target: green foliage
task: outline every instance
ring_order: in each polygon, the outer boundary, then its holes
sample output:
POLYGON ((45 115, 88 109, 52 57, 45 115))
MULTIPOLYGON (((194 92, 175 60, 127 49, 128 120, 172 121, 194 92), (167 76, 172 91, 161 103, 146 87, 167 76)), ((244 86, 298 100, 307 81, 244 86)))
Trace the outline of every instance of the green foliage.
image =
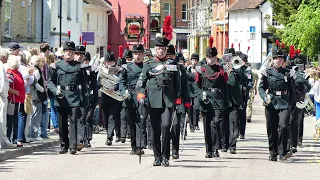
POLYGON ((282 35, 282 39, 288 44, 294 44, 298 48, 305 54, 313 58, 316 58, 320 51, 320 2, 317 0, 308 0, 307 3, 301 4, 297 12, 297 13, 291 15, 289 19, 289 23, 286 24, 282 35))
POLYGON ((274 17, 276 21, 285 26, 290 22, 290 16, 297 13, 300 3, 301 5, 301 0, 269 0, 272 5, 273 9, 274 17))

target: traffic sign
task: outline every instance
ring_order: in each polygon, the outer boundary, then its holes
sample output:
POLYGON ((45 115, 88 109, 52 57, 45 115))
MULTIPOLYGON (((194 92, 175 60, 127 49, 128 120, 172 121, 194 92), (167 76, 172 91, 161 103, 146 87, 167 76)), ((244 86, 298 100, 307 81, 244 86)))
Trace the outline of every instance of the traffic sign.
POLYGON ((250 33, 255 33, 256 31, 256 27, 254 26, 250 26, 250 33))

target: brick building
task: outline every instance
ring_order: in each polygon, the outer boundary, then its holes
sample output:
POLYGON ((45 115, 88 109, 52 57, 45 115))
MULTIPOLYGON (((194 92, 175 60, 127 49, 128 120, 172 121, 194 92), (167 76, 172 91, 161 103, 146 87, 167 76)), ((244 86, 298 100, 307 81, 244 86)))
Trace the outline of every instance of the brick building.
POLYGON ((2 46, 6 47, 9 43, 13 41, 18 42, 26 49, 36 46, 38 45, 35 42, 35 37, 37 32, 35 31, 36 23, 36 0, 3 0, 1 11, 1 18, 0 25, 1 23, 1 32, 0 36, 1 38, 2 46))
POLYGON ((188 49, 188 40, 187 36, 189 33, 188 27, 189 19, 188 11, 189 7, 189 0, 162 0, 160 1, 161 9, 161 13, 160 11, 161 16, 162 24, 164 19, 167 15, 171 15, 172 16, 173 32, 173 38, 171 42, 171 44, 176 45, 176 49, 179 53, 180 52, 184 49, 188 49))

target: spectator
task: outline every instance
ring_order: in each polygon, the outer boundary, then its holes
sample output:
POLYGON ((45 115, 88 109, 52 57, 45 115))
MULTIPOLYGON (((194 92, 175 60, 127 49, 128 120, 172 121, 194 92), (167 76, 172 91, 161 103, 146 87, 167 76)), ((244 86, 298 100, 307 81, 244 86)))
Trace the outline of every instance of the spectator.
POLYGON ((18 71, 21 57, 17 56, 9 56, 8 63, 7 61, 8 66, 7 75, 6 75, 9 81, 9 86, 8 101, 10 101, 15 104, 14 114, 12 115, 7 115, 7 136, 10 141, 15 144, 17 143, 18 127, 18 117, 19 103, 24 103, 25 97, 25 90, 24 81, 22 76, 20 72, 18 71), (11 137, 12 134, 12 139, 11 137))
POLYGON ((8 93, 9 87, 9 83, 6 77, 5 69, 4 68, 4 64, 7 63, 8 53, 6 50, 0 47, 0 148, 2 148, 10 145, 11 144, 6 135, 6 127, 7 115, 6 110, 8 93))
POLYGON ((11 42, 8 46, 10 51, 10 55, 19 56, 21 46, 17 43, 15 42, 11 42))
POLYGON ((31 56, 38 55, 39 55, 39 52, 37 48, 33 48, 29 50, 29 51, 31 55, 31 56))
POLYGON ((60 47, 56 53, 55 51, 55 55, 56 55, 58 60, 64 60, 64 52, 62 46, 61 49, 60 47))
MULTIPOLYGON (((54 127, 53 132, 55 132, 55 133, 59 132, 59 128, 57 116, 57 110, 54 104, 55 99, 55 95, 49 90, 48 91, 48 95, 50 102, 50 109, 51 107, 50 115, 53 126, 54 127)), ((52 53, 50 53, 47 60, 48 68, 48 73, 50 78, 53 72, 53 69, 55 69, 55 61, 56 63, 55 55, 52 53)))
POLYGON ((35 141, 39 140, 43 139, 39 137, 40 133, 41 122, 42 116, 42 111, 43 103, 47 98, 46 93, 44 89, 44 84, 43 75, 41 69, 43 66, 43 58, 39 56, 36 55, 31 57, 31 60, 30 65, 31 65, 35 67, 34 76, 35 80, 31 87, 31 91, 33 103, 33 110, 34 110, 31 116, 29 134, 31 139, 35 141))

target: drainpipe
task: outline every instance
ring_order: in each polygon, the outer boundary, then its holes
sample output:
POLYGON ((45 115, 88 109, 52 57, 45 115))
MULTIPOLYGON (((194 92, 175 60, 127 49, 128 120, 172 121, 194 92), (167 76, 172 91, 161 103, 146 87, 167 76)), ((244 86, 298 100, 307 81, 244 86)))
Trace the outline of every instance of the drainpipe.
POLYGON ((263 26, 263 14, 260 8, 261 8, 261 5, 259 5, 258 9, 260 13, 261 17, 261 45, 260 60, 260 67, 262 63, 262 54, 263 50, 262 49, 263 42, 262 41, 262 32, 263 28, 262 30, 263 26))
POLYGON ((43 23, 44 17, 44 0, 41 0, 41 42, 43 42, 44 36, 44 21, 43 23))

